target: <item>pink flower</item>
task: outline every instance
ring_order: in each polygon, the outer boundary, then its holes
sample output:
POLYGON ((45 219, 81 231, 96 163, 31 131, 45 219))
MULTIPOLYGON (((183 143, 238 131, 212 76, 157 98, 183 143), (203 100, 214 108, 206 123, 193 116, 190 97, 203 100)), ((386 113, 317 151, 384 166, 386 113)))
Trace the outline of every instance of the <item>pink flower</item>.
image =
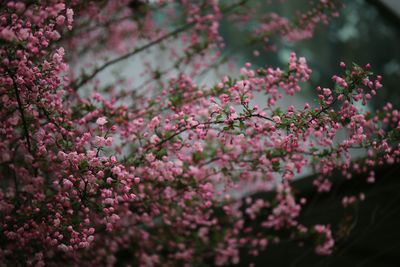
POLYGON ((7 28, 4 28, 0 33, 0 38, 5 40, 8 41, 13 41, 11 40, 15 39, 15 35, 13 31, 7 28))
POLYGON ((104 137, 100 136, 96 136, 93 142, 93 145, 97 147, 101 147, 105 145, 106 143, 106 139, 104 137))
POLYGON ((150 138, 150 142, 153 144, 155 144, 159 142, 160 140, 157 135, 152 135, 150 138))
POLYGON ((96 124, 100 125, 101 126, 105 125, 107 122, 107 121, 106 117, 101 117, 96 120, 96 124))
POLYGON ((273 118, 272 118, 275 123, 280 123, 281 122, 281 118, 278 116, 273 116, 273 118))
POLYGON ((69 180, 68 179, 64 179, 63 182, 63 186, 65 189, 69 189, 73 187, 73 183, 69 180))
POLYGON ((105 146, 111 146, 113 142, 113 138, 111 137, 107 137, 105 140, 105 146))
POLYGON ((160 124, 160 120, 159 120, 158 116, 154 117, 150 122, 148 128, 150 130, 152 130, 160 124))

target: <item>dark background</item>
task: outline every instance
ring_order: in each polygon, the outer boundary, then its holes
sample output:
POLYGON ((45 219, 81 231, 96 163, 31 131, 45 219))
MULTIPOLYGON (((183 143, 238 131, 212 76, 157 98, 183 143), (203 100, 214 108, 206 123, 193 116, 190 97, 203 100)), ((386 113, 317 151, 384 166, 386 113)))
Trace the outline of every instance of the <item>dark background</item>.
MULTIPOLYGON (((334 234, 346 230, 342 237, 338 238, 334 252, 331 256, 319 256, 314 253, 314 244, 303 243, 301 247, 299 242, 285 241, 286 235, 282 233, 282 242, 278 244, 270 244, 265 252, 255 259, 243 251, 241 265, 246 267, 250 263, 255 263, 255 266, 317 266, 390 267, 400 266, 400 166, 383 166, 376 170, 377 181, 373 185, 366 183, 366 176, 359 175, 347 182, 337 173, 333 179, 333 190, 327 194, 317 194, 312 184, 313 177, 308 177, 297 181, 293 184, 300 194, 307 197, 308 201, 299 221, 305 225, 312 225, 316 223, 331 223, 334 234), (354 207, 345 209, 341 204, 342 196, 364 192, 367 200, 354 207)), ((343 61, 350 65, 353 61, 361 65, 370 63, 375 74, 382 74, 384 87, 370 105, 371 110, 378 109, 389 100, 397 109, 400 105, 400 89, 398 85, 400 80, 400 19, 389 9, 376 0, 356 0, 346 1, 346 8, 341 11, 341 16, 333 21, 329 26, 320 26, 312 39, 294 43, 288 43, 279 39, 274 40, 278 48, 277 52, 264 52, 257 59, 253 55, 253 49, 262 50, 260 46, 249 46, 244 43, 246 38, 238 38, 237 29, 228 24, 222 24, 222 30, 227 46, 225 53, 233 56, 241 64, 250 61, 260 65, 284 66, 290 52, 294 51, 299 55, 306 57, 313 71, 311 79, 311 87, 319 85, 332 86, 330 78, 334 73, 340 73, 339 62, 343 61)), ((284 4, 272 7, 279 13, 290 16, 304 1, 288 1, 284 4)), ((314 98, 313 90, 302 90, 303 97, 314 98)), ((268 194, 256 194, 254 198, 268 198, 268 194)), ((242 29, 240 35, 245 36, 250 32, 242 29)))

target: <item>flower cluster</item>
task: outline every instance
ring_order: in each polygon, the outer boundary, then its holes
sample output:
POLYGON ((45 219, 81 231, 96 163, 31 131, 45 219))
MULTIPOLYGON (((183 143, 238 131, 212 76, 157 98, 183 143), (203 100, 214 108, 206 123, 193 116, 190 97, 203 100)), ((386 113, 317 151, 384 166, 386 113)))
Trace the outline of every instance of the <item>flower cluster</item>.
MULTIPOLYGON (((154 5, 143 1, 56 1, 8 2, 0 12, 0 118, 0 261, 6 265, 51 266, 70 265, 111 266, 116 265, 161 266, 226 265, 239 263, 242 248, 254 256, 281 240, 280 233, 286 230, 292 240, 315 240, 317 254, 330 254, 334 250, 335 234, 328 225, 305 225, 299 218, 308 199, 299 198, 292 186, 293 179, 311 167, 318 175, 313 182, 319 192, 329 192, 331 175, 338 169, 349 180, 356 171, 369 173, 366 183, 373 183, 375 179, 373 169, 378 165, 399 163, 400 113, 390 103, 378 112, 366 112, 363 108, 381 89, 381 77, 373 75, 369 65, 364 66, 340 64, 344 73, 333 76, 334 88, 316 87, 317 101, 314 106, 278 108, 282 97, 293 97, 312 76, 305 58, 292 53, 285 68, 264 67, 255 69, 250 63, 241 68, 239 77, 224 76, 213 86, 202 86, 195 82, 200 72, 211 67, 210 61, 220 60, 223 41, 218 32, 219 21, 225 17, 242 20, 242 16, 228 16, 240 7, 246 9, 246 0, 227 6, 211 0, 202 6, 195 1, 176 1, 178 8, 167 1, 154 1, 154 5), (176 75, 159 70, 144 59, 144 75, 150 80, 140 87, 144 93, 131 91, 132 83, 122 81, 114 86, 105 86, 101 80, 91 83, 107 67, 161 43, 167 48, 176 75), (81 74, 71 67, 89 48, 93 48, 88 55, 105 63, 81 74), (183 21, 185 25, 172 32, 155 18, 160 9, 168 15, 166 20, 171 26, 183 21), (254 185, 268 193, 268 200, 246 195, 244 189, 254 185), (355 149, 364 151, 364 157, 354 158, 352 153, 355 149), (116 55, 115 59, 107 62, 104 50, 116 55), (109 38, 105 43, 93 41, 105 37, 109 38), (133 42, 138 48, 127 52, 133 42), (173 38, 170 46, 164 41, 173 38), (181 65, 189 65, 185 72, 181 65)), ((297 28, 279 19, 273 23, 278 23, 282 34, 292 40, 310 37, 317 23, 326 19, 338 7, 329 1, 319 1, 318 7, 301 17, 301 27, 297 28)), ((350 196, 343 199, 343 205, 347 207, 364 198, 361 192, 358 197, 350 196)), ((261 21, 261 28, 268 32, 278 27, 261 21)))

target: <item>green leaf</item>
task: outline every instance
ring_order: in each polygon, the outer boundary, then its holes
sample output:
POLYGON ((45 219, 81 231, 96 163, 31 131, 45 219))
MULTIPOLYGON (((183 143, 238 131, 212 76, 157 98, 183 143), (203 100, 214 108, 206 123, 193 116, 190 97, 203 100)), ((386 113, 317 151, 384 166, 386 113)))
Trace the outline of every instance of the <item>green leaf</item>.
POLYGON ((280 162, 279 161, 276 161, 272 162, 272 167, 275 172, 278 172, 280 169, 280 162))
POLYGON ((155 157, 160 160, 161 160, 163 156, 167 156, 168 155, 167 150, 166 148, 162 148, 155 153, 155 157))

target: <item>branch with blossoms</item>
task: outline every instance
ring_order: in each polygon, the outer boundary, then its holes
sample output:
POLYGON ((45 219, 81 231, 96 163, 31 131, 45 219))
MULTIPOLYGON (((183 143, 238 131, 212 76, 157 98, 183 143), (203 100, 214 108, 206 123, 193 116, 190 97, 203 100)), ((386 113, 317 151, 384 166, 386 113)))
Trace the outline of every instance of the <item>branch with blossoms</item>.
MULTIPOLYGON (((240 13, 258 14, 251 0, 229 3, 214 1, 158 1, 149 3, 142 1, 58 1, 45 2, 7 1, 0 14, 0 115, 3 123, 0 127, 0 261, 7 265, 78 265, 191 266, 227 265, 239 263, 241 249, 255 257, 284 234, 288 241, 313 243, 316 254, 327 255, 335 252, 336 235, 331 226, 320 223, 307 225, 299 219, 307 199, 298 197, 293 187, 294 178, 312 167, 317 176, 313 182, 319 192, 329 192, 331 175, 337 170, 350 179, 353 172, 368 172, 368 183, 373 183, 375 166, 399 163, 399 112, 389 104, 378 112, 364 112, 359 106, 366 105, 381 89, 381 77, 373 75, 369 65, 364 66, 340 64, 345 74, 332 76, 335 88, 317 87, 318 100, 314 106, 279 108, 280 99, 294 96, 310 78, 311 72, 305 59, 292 52, 286 69, 268 67, 252 69, 250 62, 241 69, 239 77, 224 76, 212 87, 195 84, 196 77, 222 62, 223 39, 218 30, 223 19, 239 25, 250 21, 240 13), (100 75, 102 71, 126 59, 141 56, 146 86, 141 86, 142 93, 131 91, 138 86, 127 79, 110 86, 103 85, 100 75), (161 71, 158 62, 151 64, 145 54, 156 47, 168 55, 171 70, 161 71), (252 198, 244 188, 254 186, 270 194, 267 200, 252 198), (89 72, 80 72, 76 66, 84 54, 90 59, 89 72), (350 152, 355 149, 365 151, 362 157, 354 158, 350 152), (262 105, 254 103, 261 97, 265 100, 262 105)), ((276 17, 272 12, 255 17, 261 30, 254 42, 264 44, 266 36, 299 39, 310 38, 317 24, 325 22, 342 7, 334 1, 313 1, 317 7, 295 20, 294 26, 285 20, 281 29, 263 20, 276 17)), ((361 194, 343 199, 343 206, 350 206, 362 198, 361 194)))

